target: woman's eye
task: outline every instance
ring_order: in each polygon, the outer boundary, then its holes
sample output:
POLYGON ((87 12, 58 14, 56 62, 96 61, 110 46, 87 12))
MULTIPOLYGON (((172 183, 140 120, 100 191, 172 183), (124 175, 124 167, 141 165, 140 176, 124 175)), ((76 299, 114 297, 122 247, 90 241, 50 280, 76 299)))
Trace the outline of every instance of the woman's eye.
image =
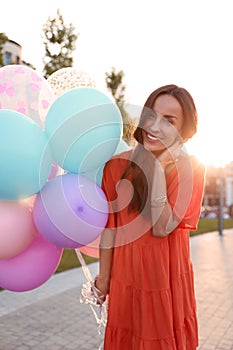
POLYGON ((166 121, 171 124, 173 125, 174 123, 173 119, 166 118, 166 121))
POLYGON ((169 125, 173 124, 173 120, 168 118, 164 118, 162 119, 164 124, 165 125, 169 125))

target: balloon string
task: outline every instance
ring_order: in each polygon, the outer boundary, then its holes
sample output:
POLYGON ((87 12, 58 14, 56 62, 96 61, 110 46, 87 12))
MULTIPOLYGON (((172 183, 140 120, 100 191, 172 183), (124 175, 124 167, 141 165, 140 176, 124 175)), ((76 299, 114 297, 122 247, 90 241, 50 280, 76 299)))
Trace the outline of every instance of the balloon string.
POLYGON ((85 261, 81 253, 78 249, 75 249, 76 254, 82 267, 83 272, 85 276, 89 282, 93 281, 90 271, 87 266, 85 261))
MULTIPOLYGON (((85 276, 90 283, 92 286, 93 284, 93 280, 90 271, 87 266, 85 261, 81 253, 78 249, 75 249, 76 253, 82 267, 83 272, 85 276)), ((101 324, 102 323, 101 319, 102 311, 102 306, 100 303, 99 308, 99 318, 94 308, 90 303, 89 305, 93 313, 96 320, 97 324, 101 324)))
MULTIPOLYGON (((90 271, 87 266, 82 254, 79 250, 80 249, 75 249, 76 255, 79 260, 82 267, 83 272, 88 281, 87 283, 83 285, 81 293, 80 300, 81 303, 85 302, 85 303, 89 304, 90 308, 92 311, 98 326, 98 332, 100 335, 104 333, 107 321, 108 305, 108 301, 107 297, 103 304, 95 304, 93 305, 93 300, 90 299, 90 293, 92 294, 92 298, 94 294, 95 300, 94 303, 96 303, 96 299, 99 297, 95 295, 95 293, 93 294, 93 289, 91 292, 91 290, 94 285, 94 284, 90 271), (94 307, 94 305, 99 307, 98 308, 98 315, 94 307)), ((103 348, 103 343, 101 343, 101 344, 98 349, 98 350, 102 350, 103 348)))

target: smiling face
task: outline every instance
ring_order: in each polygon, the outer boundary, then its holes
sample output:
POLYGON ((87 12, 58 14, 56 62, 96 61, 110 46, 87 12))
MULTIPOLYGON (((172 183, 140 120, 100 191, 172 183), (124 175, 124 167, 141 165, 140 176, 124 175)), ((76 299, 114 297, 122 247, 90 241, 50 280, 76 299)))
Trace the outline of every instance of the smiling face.
POLYGON ((153 106, 151 115, 145 121, 143 125, 142 136, 143 141, 143 145, 145 149, 152 152, 156 157, 160 154, 167 148, 173 144, 182 132, 182 128, 184 120, 183 112, 181 106, 175 97, 171 95, 167 94, 160 94, 156 99, 153 106))

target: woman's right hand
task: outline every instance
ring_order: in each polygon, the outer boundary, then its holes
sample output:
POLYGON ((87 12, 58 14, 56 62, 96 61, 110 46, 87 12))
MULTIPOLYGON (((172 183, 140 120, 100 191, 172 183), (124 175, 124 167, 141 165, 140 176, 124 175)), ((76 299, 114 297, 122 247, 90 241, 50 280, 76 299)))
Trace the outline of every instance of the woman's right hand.
POLYGON ((97 293, 99 298, 104 302, 106 298, 106 297, 109 292, 110 283, 108 279, 102 278, 102 277, 98 275, 95 277, 94 286, 96 287, 95 289, 97 293))
POLYGON ((183 144, 182 139, 179 137, 177 137, 176 141, 168 148, 157 158, 159 161, 163 169, 166 170, 166 168, 172 164, 174 164, 178 161, 181 151, 183 144))

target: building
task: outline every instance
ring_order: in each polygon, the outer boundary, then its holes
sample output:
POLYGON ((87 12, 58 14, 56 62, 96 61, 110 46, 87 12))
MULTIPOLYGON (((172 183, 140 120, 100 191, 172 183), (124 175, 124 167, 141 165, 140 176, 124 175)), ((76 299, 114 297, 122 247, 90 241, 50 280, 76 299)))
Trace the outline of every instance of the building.
POLYGON ((3 53, 2 51, 3 57, 4 65, 15 64, 22 64, 22 47, 17 42, 10 40, 7 42, 6 42, 3 48, 3 53))
POLYGON ((22 57, 22 49, 21 45, 16 42, 12 40, 8 40, 3 47, 3 48, 2 52, 4 65, 16 64, 21 65, 26 65, 34 69, 34 68, 31 64, 24 61, 22 57))
POLYGON ((208 167, 207 169, 205 185, 205 190, 204 194, 203 205, 205 216, 211 214, 218 214, 220 199, 224 209, 224 213, 233 216, 233 161, 223 168, 208 167))

